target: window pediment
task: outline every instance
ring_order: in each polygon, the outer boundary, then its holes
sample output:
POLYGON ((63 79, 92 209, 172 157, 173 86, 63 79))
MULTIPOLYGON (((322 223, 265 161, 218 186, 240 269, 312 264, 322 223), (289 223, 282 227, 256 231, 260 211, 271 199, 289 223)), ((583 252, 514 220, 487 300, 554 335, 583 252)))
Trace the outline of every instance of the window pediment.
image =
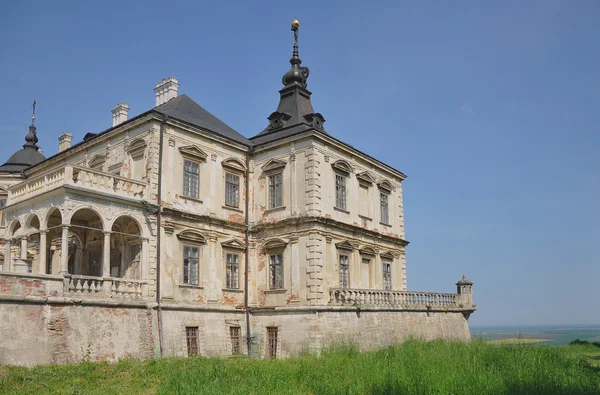
POLYGON ((263 171, 269 173, 283 170, 285 167, 287 163, 281 160, 276 159, 272 159, 266 162, 266 164, 262 166, 263 171))
POLYGON ((244 250, 245 248, 245 244, 241 241, 237 239, 230 239, 230 240, 222 242, 221 244, 222 248, 235 249, 240 250, 244 250))
POLYGON ((127 151, 132 157, 137 158, 141 157, 144 153, 146 148, 146 144, 145 140, 141 139, 137 139, 131 143, 127 148, 127 151))
POLYGON ((382 259, 386 259, 393 260, 395 257, 393 253, 389 251, 387 251, 382 253, 381 252, 380 256, 382 259))
POLYGON ((354 248, 354 247, 350 242, 346 241, 341 241, 343 242, 336 243, 336 248, 339 249, 348 251, 352 251, 354 248))
POLYGON ((106 160, 106 154, 104 153, 98 153, 100 154, 96 154, 88 164, 88 167, 92 168, 96 168, 101 167, 103 166, 106 160))
POLYGON ((246 171, 246 167, 244 163, 238 159, 234 158, 230 158, 225 160, 221 163, 223 167, 227 169, 228 170, 236 172, 244 172, 246 171))
POLYGON ((369 172, 365 171, 360 173, 356 176, 358 180, 361 185, 369 186, 375 183, 376 181, 374 177, 369 173, 369 172))
POLYGON ((182 156, 198 161, 205 161, 207 157, 207 153, 200 149, 199 147, 195 146, 187 146, 179 148, 179 150, 182 156))
POLYGON ((207 240, 205 236, 201 233, 197 231, 193 230, 185 230, 180 233, 177 236, 179 240, 198 244, 205 244, 207 240))
POLYGON ((265 250, 269 250, 282 249, 288 244, 285 240, 279 238, 275 238, 269 240, 265 242, 263 246, 265 250))
POLYGON ((380 189, 386 192, 391 193, 394 189, 394 188, 390 182, 386 180, 383 180, 378 183, 379 190, 380 189))
POLYGON ((377 253, 377 252, 374 248, 370 247, 365 247, 359 250, 360 254, 366 256, 370 257, 374 257, 377 253))
POLYGON ((350 164, 344 160, 339 159, 341 160, 338 160, 332 164, 332 168, 335 170, 345 174, 346 175, 352 173, 352 168, 350 164))

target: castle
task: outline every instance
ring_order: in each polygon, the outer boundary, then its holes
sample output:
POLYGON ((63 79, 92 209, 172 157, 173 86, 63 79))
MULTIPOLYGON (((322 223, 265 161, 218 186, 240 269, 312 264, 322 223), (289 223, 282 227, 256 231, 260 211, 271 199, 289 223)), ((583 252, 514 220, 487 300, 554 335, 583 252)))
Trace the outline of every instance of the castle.
POLYGON ((127 103, 114 107, 112 127, 100 133, 89 133, 75 145, 69 132, 60 135, 58 153, 46 159, 40 150, 34 116, 23 146, 0 169, 0 202, 3 207, 0 230, 4 244, 0 277, 0 363, 25 365, 164 356, 211 355, 248 355, 255 357, 288 357, 346 340, 366 349, 391 344, 409 337, 471 339, 467 321, 474 308, 471 282, 464 278, 456 283, 457 293, 407 292, 402 184, 406 175, 325 132, 323 115, 314 111, 307 86, 308 68, 302 67, 298 49, 298 22, 293 21, 294 43, 290 69, 283 76, 278 108, 268 116, 268 126, 251 138, 244 137, 179 91, 179 81, 171 76, 155 85, 156 107, 130 118, 127 103))

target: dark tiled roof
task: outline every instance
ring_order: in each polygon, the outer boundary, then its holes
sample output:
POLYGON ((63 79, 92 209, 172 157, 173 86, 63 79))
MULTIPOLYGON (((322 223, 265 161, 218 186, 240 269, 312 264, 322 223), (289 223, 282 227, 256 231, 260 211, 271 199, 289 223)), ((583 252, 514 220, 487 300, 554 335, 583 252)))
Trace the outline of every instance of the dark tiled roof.
POLYGON ((155 108, 154 111, 199 127, 248 146, 253 145, 250 141, 242 135, 230 127, 191 99, 188 95, 183 94, 155 108))

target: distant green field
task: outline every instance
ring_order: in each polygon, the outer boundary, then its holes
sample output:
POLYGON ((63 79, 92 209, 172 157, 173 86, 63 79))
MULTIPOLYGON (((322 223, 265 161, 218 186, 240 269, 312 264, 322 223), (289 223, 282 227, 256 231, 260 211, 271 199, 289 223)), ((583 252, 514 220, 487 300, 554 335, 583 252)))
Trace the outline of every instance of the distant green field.
POLYGON ((513 329, 495 329, 473 329, 471 332, 474 339, 478 338, 487 341, 496 341, 506 339, 533 339, 540 340, 539 344, 548 345, 564 345, 568 344, 572 341, 577 339, 591 341, 600 341, 600 328, 563 328, 525 329, 521 330, 513 329))
POLYGON ((372 352, 360 352, 352 347, 332 349, 319 356, 310 355, 286 360, 264 360, 209 358, 173 358, 144 361, 125 360, 115 364, 87 362, 71 366, 41 366, 31 369, 18 367, 0 366, 0 393, 7 394, 237 394, 591 394, 600 392, 600 348, 589 345, 548 347, 528 345, 513 346, 493 345, 480 341, 465 343, 437 341, 429 342, 408 341, 402 344, 372 352))

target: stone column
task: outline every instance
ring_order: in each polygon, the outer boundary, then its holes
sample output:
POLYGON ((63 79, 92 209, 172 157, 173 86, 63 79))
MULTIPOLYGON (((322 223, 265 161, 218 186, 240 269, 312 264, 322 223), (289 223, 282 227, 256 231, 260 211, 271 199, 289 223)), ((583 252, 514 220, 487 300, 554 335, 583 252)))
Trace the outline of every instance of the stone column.
POLYGON ((21 239, 20 255, 20 259, 22 260, 26 260, 27 258, 27 243, 28 241, 27 236, 23 236, 21 239))
POLYGON ((13 272, 24 273, 28 273, 27 254, 27 236, 22 236, 20 240, 20 254, 19 258, 14 261, 13 268, 13 272))
POLYGON ((9 272, 11 269, 12 260, 11 253, 11 240, 9 239, 5 239, 5 252, 4 257, 3 272, 9 272))
POLYGON ((108 232, 104 232, 103 256, 103 269, 102 276, 105 277, 109 277, 111 276, 110 269, 110 248, 111 244, 110 241, 110 237, 111 233, 107 231, 108 232))
POLYGON ((38 261, 38 272, 41 274, 46 274, 47 248, 47 236, 48 230, 40 230, 40 239, 38 261))
POLYGON ((69 225, 62 225, 61 252, 61 259, 60 270, 59 274, 63 275, 68 274, 68 251, 69 243, 68 245, 69 229, 69 225))

